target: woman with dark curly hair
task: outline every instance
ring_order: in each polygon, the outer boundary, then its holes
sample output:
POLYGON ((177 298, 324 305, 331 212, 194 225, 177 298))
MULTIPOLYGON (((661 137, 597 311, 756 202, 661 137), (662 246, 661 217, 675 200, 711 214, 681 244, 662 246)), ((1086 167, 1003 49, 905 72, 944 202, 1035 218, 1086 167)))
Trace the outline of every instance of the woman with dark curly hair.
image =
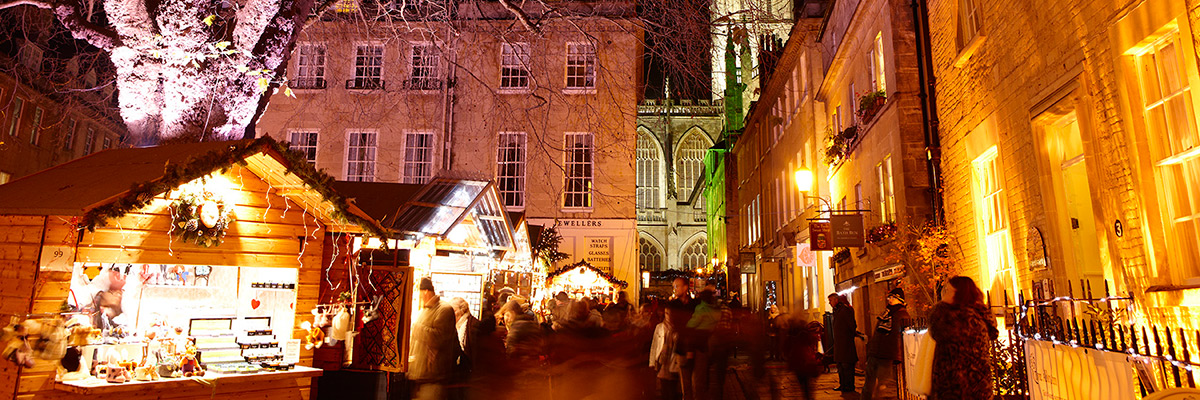
POLYGON ((982 400, 992 399, 991 343, 998 335, 995 320, 983 299, 983 294, 971 278, 962 276, 952 277, 942 292, 941 302, 936 305, 931 313, 929 333, 936 342, 932 370, 932 400, 982 400))

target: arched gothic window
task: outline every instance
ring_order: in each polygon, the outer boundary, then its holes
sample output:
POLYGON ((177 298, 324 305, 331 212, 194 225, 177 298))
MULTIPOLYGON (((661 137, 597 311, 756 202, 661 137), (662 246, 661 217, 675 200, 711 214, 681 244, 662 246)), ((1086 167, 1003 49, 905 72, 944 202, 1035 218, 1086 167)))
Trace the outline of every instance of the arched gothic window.
POLYGON ((643 131, 638 133, 636 156, 637 179, 636 183, 637 191, 637 200, 636 207, 641 208, 660 208, 659 200, 662 183, 660 178, 661 172, 662 154, 654 138, 649 134, 643 131))
POLYGON ((706 151, 711 144, 701 131, 695 130, 682 140, 676 154, 675 161, 675 169, 676 185, 679 202, 689 198, 697 182, 701 177, 703 166, 703 158, 706 151))
POLYGON ((706 238, 702 237, 693 241, 684 248, 681 255, 681 262, 685 270, 692 270, 705 266, 707 262, 707 242, 706 238))
POLYGON ((662 270, 662 261, 663 257, 662 253, 657 246, 650 241, 643 237, 639 239, 639 258, 640 270, 644 270, 657 271, 662 270))

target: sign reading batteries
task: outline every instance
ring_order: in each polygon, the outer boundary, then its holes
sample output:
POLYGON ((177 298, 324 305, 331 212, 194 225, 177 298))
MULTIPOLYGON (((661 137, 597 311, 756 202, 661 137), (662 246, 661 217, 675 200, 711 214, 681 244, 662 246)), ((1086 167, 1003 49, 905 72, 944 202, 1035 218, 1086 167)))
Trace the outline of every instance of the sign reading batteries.
POLYGON ((862 214, 851 214, 849 215, 834 215, 830 217, 830 223, 832 231, 831 236, 832 247, 865 247, 865 234, 863 218, 862 214))
POLYGON ((594 267, 608 273, 612 274, 612 237, 587 237, 586 261, 594 267))

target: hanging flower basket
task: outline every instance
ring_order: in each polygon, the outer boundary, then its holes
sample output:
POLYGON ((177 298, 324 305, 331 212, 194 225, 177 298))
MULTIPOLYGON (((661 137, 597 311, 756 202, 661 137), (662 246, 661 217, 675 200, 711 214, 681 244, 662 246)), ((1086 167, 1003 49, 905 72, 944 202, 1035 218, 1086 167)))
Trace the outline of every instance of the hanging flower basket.
POLYGON ((866 243, 876 243, 891 240, 895 238, 898 232, 897 226, 893 223, 888 223, 874 227, 869 230, 866 236, 866 243))
POLYGON ((864 124, 869 123, 882 108, 886 102, 887 96, 886 92, 882 91, 877 91, 868 93, 861 97, 859 101, 858 116, 860 121, 864 124))

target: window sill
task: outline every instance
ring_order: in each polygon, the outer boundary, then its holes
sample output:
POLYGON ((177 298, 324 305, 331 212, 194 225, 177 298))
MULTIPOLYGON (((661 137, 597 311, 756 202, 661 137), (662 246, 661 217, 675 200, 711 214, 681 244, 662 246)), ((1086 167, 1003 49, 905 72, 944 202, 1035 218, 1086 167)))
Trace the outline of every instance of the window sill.
POLYGON ((385 93, 385 90, 381 89, 347 89, 348 93, 359 95, 374 94, 378 94, 385 93))
POLYGON ((524 95, 531 94, 533 90, 526 88, 501 88, 497 90, 497 94, 508 95, 524 95))
POLYGON ((591 213, 595 210, 591 206, 586 208, 564 208, 560 209, 561 212, 566 213, 591 213))
POLYGON ((567 95, 593 95, 597 93, 597 90, 594 88, 568 88, 562 90, 562 94, 567 95))
POLYGON ((961 68, 965 66, 969 60, 973 55, 981 46, 986 37, 981 33, 979 33, 961 50, 955 60, 954 66, 957 68, 961 68))

